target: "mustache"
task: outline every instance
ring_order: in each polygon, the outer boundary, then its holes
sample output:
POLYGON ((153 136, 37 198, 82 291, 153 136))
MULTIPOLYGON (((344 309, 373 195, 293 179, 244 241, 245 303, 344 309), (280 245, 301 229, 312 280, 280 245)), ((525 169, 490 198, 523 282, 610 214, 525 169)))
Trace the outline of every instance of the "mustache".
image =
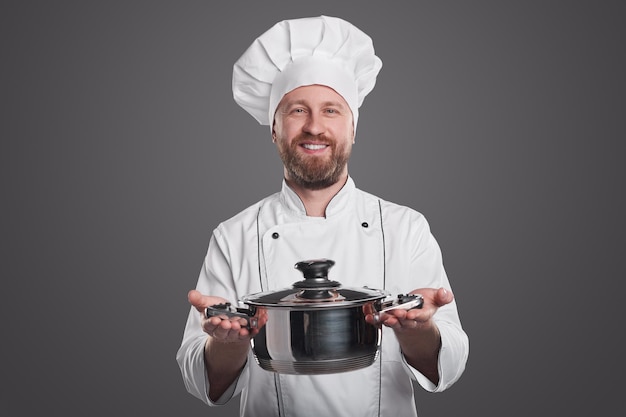
POLYGON ((318 135, 314 135, 303 133, 295 137, 292 143, 297 146, 304 143, 308 143, 312 141, 318 143, 335 146, 335 141, 323 134, 318 135))

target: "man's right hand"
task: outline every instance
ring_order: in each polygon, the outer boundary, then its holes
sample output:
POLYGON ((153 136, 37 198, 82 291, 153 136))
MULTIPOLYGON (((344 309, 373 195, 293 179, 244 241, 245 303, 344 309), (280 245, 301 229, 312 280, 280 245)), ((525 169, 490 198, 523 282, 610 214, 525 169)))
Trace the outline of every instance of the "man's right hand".
POLYGON ((248 321, 240 317, 230 317, 223 315, 207 318, 205 314, 205 309, 210 306, 214 305, 227 303, 229 301, 219 297, 204 295, 195 289, 188 292, 188 300, 202 316, 202 320, 201 324, 203 331, 213 338, 216 342, 225 343, 241 342, 248 341, 257 334, 266 321, 264 317, 259 317, 257 328, 249 329, 247 326, 248 321))
POLYGON ((188 294, 188 300, 196 309, 201 316, 201 325, 204 332, 208 334, 204 349, 205 365, 207 372, 209 383, 208 395, 211 400, 215 401, 220 398, 227 389, 236 379, 245 365, 250 347, 250 339, 256 335, 259 330, 246 328, 246 320, 238 317, 234 318, 215 316, 208 319, 205 314, 206 307, 229 302, 223 298, 204 295, 196 290, 191 290, 188 294))

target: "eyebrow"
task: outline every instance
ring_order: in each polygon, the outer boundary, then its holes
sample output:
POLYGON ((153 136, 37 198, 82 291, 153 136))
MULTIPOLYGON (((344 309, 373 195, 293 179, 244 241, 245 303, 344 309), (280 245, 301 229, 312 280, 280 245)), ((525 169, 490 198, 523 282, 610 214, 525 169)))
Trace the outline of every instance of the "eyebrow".
MULTIPOLYGON (((322 103, 321 104, 322 107, 329 107, 327 106, 344 108, 346 107, 341 101, 335 100, 329 100, 322 103)), ((289 107, 295 105, 303 105, 308 106, 308 104, 306 100, 302 99, 298 99, 296 100, 288 101, 284 103, 286 107, 289 107)))

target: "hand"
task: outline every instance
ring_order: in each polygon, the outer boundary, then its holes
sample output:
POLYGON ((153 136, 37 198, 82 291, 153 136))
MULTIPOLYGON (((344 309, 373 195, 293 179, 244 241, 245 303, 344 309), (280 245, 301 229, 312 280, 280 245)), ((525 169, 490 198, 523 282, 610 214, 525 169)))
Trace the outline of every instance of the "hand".
POLYGON ((226 303, 229 301, 220 297, 208 296, 203 294, 196 290, 191 290, 188 294, 188 299, 191 305, 195 307, 202 316, 202 320, 201 324, 203 331, 220 343, 246 342, 256 335, 267 320, 265 315, 260 315, 257 320, 258 324, 255 329, 247 329, 248 320, 240 317, 229 317, 225 315, 216 316, 209 318, 206 317, 205 312, 206 307, 218 304, 226 303))
POLYGON ((454 295, 450 290, 443 288, 436 289, 432 288, 424 288, 411 291, 411 294, 420 294, 423 298, 423 306, 419 309, 415 308, 410 310, 399 309, 395 309, 382 313, 378 313, 378 321, 376 318, 376 314, 371 312, 366 315, 366 322, 375 325, 384 325, 398 331, 403 331, 409 329, 414 329, 433 326, 432 318, 440 306, 448 304, 453 301, 454 295))

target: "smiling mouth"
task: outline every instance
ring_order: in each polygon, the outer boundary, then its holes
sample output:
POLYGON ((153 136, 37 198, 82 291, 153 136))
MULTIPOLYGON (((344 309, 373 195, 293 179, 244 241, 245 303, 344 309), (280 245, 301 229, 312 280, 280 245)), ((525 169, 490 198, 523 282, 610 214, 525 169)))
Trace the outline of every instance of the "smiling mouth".
POLYGON ((309 150, 320 150, 325 148, 329 146, 325 144, 310 144, 306 143, 308 144, 302 144, 301 146, 309 150))

